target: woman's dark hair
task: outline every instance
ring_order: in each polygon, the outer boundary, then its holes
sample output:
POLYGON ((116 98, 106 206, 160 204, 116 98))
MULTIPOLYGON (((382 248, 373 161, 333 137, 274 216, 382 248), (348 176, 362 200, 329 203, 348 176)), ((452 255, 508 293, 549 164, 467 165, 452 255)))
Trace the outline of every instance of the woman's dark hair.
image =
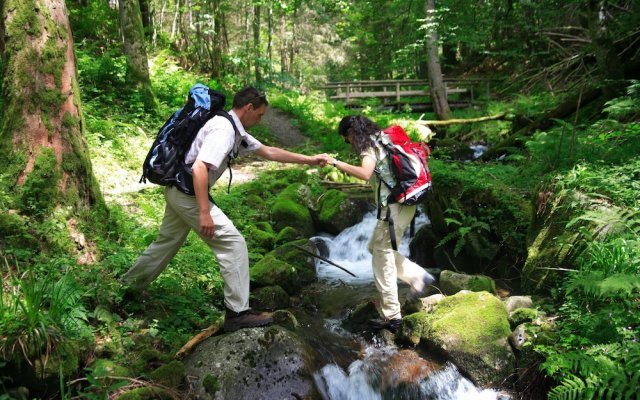
POLYGON ((346 116, 339 122, 338 133, 345 138, 350 135, 352 135, 352 146, 356 153, 358 154, 372 146, 370 136, 379 132, 382 129, 372 121, 366 117, 361 115, 355 116, 346 116))

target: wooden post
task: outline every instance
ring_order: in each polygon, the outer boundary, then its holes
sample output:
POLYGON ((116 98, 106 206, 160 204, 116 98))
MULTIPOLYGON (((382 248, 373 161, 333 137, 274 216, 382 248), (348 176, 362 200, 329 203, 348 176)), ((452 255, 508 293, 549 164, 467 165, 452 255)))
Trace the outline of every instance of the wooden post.
POLYGON ((400 82, 396 82, 396 106, 397 110, 400 110, 400 82))
POLYGON ((348 83, 346 87, 345 100, 345 104, 348 105, 349 103, 349 94, 351 89, 351 85, 349 84, 348 83))

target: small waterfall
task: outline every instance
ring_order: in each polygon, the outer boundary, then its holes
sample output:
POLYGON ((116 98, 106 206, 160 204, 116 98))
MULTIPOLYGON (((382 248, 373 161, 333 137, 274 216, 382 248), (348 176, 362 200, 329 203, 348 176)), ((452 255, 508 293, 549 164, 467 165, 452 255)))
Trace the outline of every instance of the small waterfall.
MULTIPOLYGON (((455 366, 450 363, 440 366, 417 355, 408 357, 404 350, 399 350, 393 345, 381 345, 374 336, 374 343, 365 343, 363 338, 343 330, 339 319, 325 319, 325 329, 338 337, 345 338, 349 337, 363 345, 364 349, 356 360, 352 358, 342 365, 350 364, 345 370, 335 363, 335 358, 314 374, 315 384, 324 400, 374 400, 391 399, 442 400, 507 400, 511 397, 492 390, 483 390, 475 387, 473 383, 461 375, 455 366), (408 381, 393 380, 399 376, 409 377, 408 381), (423 369, 425 365, 431 365, 427 370, 423 369), (423 372, 416 375, 417 369, 423 372)), ((325 234, 313 238, 323 256, 353 272, 356 278, 333 266, 318 260, 316 265, 319 280, 330 283, 343 283, 348 285, 337 285, 324 294, 335 302, 344 302, 354 306, 358 303, 355 293, 375 292, 370 254, 367 247, 376 222, 376 211, 365 215, 362 222, 346 229, 336 236, 325 234)), ((416 232, 430 221, 424 212, 418 212, 415 223, 416 232)), ((404 256, 409 256, 409 243, 408 232, 406 232, 399 246, 399 250, 404 256)), ((346 348, 341 353, 349 353, 346 348)), ((339 304, 330 303, 339 308, 339 304)))
MULTIPOLYGON (((338 281, 350 284, 368 284, 373 282, 373 274, 371 264, 371 255, 367 247, 377 221, 376 217, 377 212, 373 211, 366 214, 361 222, 346 229, 336 236, 324 235, 311 238, 319 243, 321 249, 325 248, 323 256, 353 272, 357 277, 357 279, 335 267, 321 261, 316 264, 319 279, 331 282, 338 281)), ((430 222, 425 212, 416 212, 415 227, 416 232, 423 226, 430 222)), ((399 252, 405 256, 409 256, 409 228, 399 244, 399 252)))

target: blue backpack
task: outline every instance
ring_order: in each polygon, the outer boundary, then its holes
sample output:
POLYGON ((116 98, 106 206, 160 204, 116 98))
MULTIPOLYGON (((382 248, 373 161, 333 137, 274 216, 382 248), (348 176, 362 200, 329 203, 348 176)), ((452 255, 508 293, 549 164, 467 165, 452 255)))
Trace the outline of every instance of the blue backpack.
POLYGON ((175 112, 159 131, 143 163, 143 171, 140 182, 144 183, 149 182, 164 186, 174 186, 183 193, 190 195, 195 195, 191 170, 191 165, 186 165, 184 161, 185 156, 198 132, 211 118, 218 115, 227 118, 231 123, 237 136, 239 134, 238 130, 232 118, 224 109, 226 99, 223 93, 213 90, 202 84, 196 84, 190 89, 187 104, 175 112))

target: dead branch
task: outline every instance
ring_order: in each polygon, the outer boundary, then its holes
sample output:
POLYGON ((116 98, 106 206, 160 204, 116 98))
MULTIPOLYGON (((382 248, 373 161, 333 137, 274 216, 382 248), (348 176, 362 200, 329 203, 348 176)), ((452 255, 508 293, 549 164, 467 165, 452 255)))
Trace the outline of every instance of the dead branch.
POLYGON ((438 126, 442 126, 458 124, 467 124, 486 121, 495 120, 505 119, 507 113, 503 112, 492 116, 478 117, 479 118, 461 119, 437 120, 419 120, 414 122, 424 125, 438 126))
POLYGON ((179 359, 183 357, 190 352, 196 346, 200 343, 216 333, 222 329, 224 322, 224 318, 219 318, 210 326, 192 338, 175 354, 175 358, 179 359))

